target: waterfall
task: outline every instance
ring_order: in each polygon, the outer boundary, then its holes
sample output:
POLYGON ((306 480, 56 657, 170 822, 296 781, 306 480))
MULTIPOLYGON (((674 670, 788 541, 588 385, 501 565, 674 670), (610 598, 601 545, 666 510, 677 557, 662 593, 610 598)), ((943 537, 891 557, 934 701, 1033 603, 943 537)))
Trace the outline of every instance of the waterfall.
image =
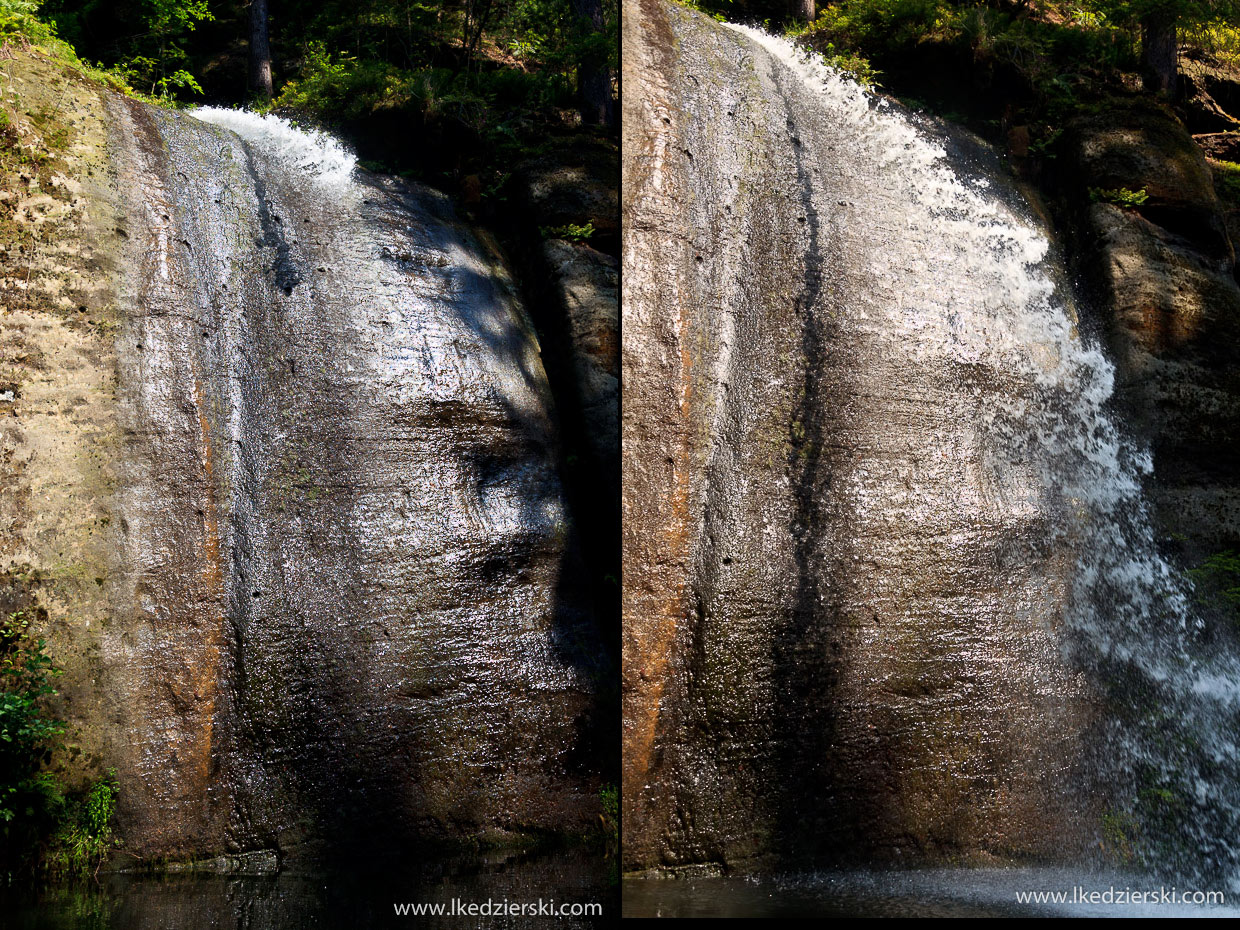
POLYGON ((280 118, 212 108, 177 114, 114 98, 111 147, 127 252, 118 343, 120 401, 125 431, 118 506, 124 530, 124 598, 132 613, 118 618, 105 646, 111 705, 127 736, 113 750, 124 791, 120 815, 131 853, 152 856, 247 852, 274 860, 339 848, 376 854, 412 849, 411 840, 503 839, 546 830, 579 830, 595 816, 598 774, 575 760, 595 701, 594 626, 579 590, 556 463, 556 441, 537 341, 497 252, 460 222, 441 193, 356 169, 354 155, 327 134, 303 132, 280 118))
MULTIPOLYGON (((1125 435, 1106 405, 1113 393, 1114 369, 1096 342, 1080 335, 1070 300, 1045 235, 1030 218, 996 201, 987 178, 964 179, 953 169, 947 151, 904 114, 790 42, 751 27, 735 26, 798 76, 825 111, 848 126, 859 139, 858 157, 883 165, 904 206, 894 225, 925 241, 917 288, 882 325, 901 349, 927 364, 942 356, 1036 384, 1031 396, 999 397, 997 408, 982 415, 979 432, 994 458, 995 482, 1024 473, 1032 477, 1023 494, 1058 498, 1044 530, 1049 542, 1075 538, 1077 555, 1064 639, 1074 661, 1116 694, 1096 764, 1125 787, 1105 815, 1104 834, 1130 829, 1144 864, 1184 875, 1227 876, 1233 889, 1240 888, 1235 842, 1240 769, 1233 733, 1240 708, 1240 663, 1210 642, 1191 602, 1191 583, 1160 554, 1141 488, 1153 471, 1151 454, 1125 435), (953 299, 953 281, 983 282, 982 300, 960 307, 953 299)), ((893 222, 889 214, 871 222, 893 222)))
MULTIPOLYGON (((809 861, 980 859, 993 855, 1149 867, 1164 876, 1237 880, 1236 664, 1231 650, 1195 616, 1190 583, 1160 552, 1142 489, 1152 478, 1151 457, 1111 410, 1115 371, 1084 322, 1048 233, 984 145, 885 101, 782 39, 645 0, 627 26, 634 60, 627 138, 626 353, 660 360, 647 375, 626 369, 626 474, 643 481, 665 460, 664 493, 684 506, 640 515, 625 544, 633 567, 638 536, 682 540, 673 584, 661 577, 662 595, 626 603, 626 661, 644 669, 627 700, 626 843, 630 866, 771 863, 787 868, 809 861), (681 386, 676 399, 654 393, 671 377, 681 386)), ((625 574, 640 591, 651 569, 625 574)))

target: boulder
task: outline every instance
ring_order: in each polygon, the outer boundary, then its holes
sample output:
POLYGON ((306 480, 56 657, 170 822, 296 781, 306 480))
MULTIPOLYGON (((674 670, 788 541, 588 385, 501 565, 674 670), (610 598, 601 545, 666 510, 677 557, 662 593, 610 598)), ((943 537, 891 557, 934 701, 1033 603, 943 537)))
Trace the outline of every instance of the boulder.
POLYGON ((1240 70, 1219 61, 1205 52, 1190 51, 1181 56, 1181 93, 1189 129, 1196 133, 1234 131, 1240 128, 1240 70))
MULTIPOLYGON (((1179 538, 1189 564, 1240 540, 1240 469, 1234 452, 1240 439, 1240 375, 1234 363, 1235 346, 1240 343, 1240 296, 1231 244, 1240 230, 1237 214, 1203 183, 1202 167, 1209 171, 1186 128, 1158 109, 1144 105, 1105 115, 1079 127, 1081 183, 1089 185, 1143 187, 1151 194, 1149 204, 1133 209, 1095 202, 1084 214, 1081 265, 1099 286, 1098 309, 1105 323, 1117 369, 1116 395, 1138 436, 1153 451, 1154 479, 1151 490, 1163 533, 1179 538)), ((1231 139, 1208 138, 1214 152, 1231 139)))
POLYGON ((1217 262, 1217 267, 1230 267, 1235 258, 1215 192, 1211 171, 1202 152, 1173 112, 1151 100, 1137 98, 1112 100, 1101 112, 1076 120, 1066 132, 1067 156, 1073 181, 1082 200, 1093 190, 1117 190, 1144 191, 1148 198, 1139 208, 1141 214, 1155 223, 1188 239, 1194 246, 1217 262))
POLYGON ((517 208, 528 213, 529 219, 544 229, 552 230, 573 225, 581 227, 591 225, 595 229, 590 244, 605 251, 614 252, 619 233, 619 152, 617 144, 609 135, 600 132, 596 134, 580 134, 568 139, 549 141, 541 155, 518 166, 508 184, 517 208))
POLYGON ((543 255, 559 302, 564 308, 569 348, 575 379, 575 390, 585 425, 584 438, 597 462, 607 476, 619 477, 619 395, 620 354, 619 331, 619 260, 583 244, 552 239, 544 242, 543 255))
POLYGON ((1240 129, 1233 131, 1197 134, 1193 136, 1195 142, 1199 145, 1206 156, 1211 159, 1232 162, 1240 162, 1240 129))

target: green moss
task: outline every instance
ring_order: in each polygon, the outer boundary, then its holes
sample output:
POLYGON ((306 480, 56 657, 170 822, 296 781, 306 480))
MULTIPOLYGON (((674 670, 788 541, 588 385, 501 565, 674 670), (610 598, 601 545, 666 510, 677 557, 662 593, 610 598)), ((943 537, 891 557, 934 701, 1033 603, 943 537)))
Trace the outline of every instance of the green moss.
POLYGON ((1218 160, 1211 162, 1215 174, 1217 191, 1222 198, 1235 205, 1240 205, 1240 163, 1218 160))
POLYGON ((273 506, 280 512, 285 512, 291 504, 302 502, 312 503, 331 494, 331 489, 319 483, 311 469, 299 463, 297 450, 288 449, 282 459, 273 486, 273 506))
POLYGON ((1148 200, 1148 195, 1145 189, 1134 191, 1127 188, 1111 189, 1105 189, 1090 187, 1089 194, 1091 202, 1103 202, 1110 203, 1127 208, 1135 208, 1145 204, 1148 200))
POLYGON ((539 227, 540 233, 544 239, 559 239, 577 242, 586 242, 593 236, 596 230, 592 223, 586 223, 585 225, 573 224, 551 227, 539 227))
POLYGON ((1193 583, 1198 602, 1207 608, 1221 615, 1236 629, 1240 631, 1240 551, 1229 549, 1211 555, 1199 565, 1187 572, 1193 583))
POLYGON ((1103 851, 1120 865, 1131 865, 1135 860, 1136 856, 1134 840, 1139 828, 1134 817, 1130 813, 1119 811, 1106 811, 1102 816, 1101 830, 1103 839, 1103 851))

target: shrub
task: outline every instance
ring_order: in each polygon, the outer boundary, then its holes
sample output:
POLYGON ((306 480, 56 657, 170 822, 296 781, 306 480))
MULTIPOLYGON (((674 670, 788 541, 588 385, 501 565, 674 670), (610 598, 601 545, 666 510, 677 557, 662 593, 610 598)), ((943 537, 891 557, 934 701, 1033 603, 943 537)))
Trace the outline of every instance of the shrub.
POLYGON ((64 733, 64 723, 46 714, 42 707, 45 698, 56 693, 50 682, 58 673, 46 651, 46 642, 30 633, 30 619, 23 610, 9 615, 0 626, 0 821, 11 824, 29 806, 25 799, 32 794, 43 795, 43 790, 35 785, 41 766, 51 759, 55 738, 64 733))
POLYGON ((111 826, 118 790, 114 776, 109 775, 77 792, 67 793, 59 777, 47 769, 66 725, 46 712, 45 700, 57 693, 51 682, 60 672, 47 654, 46 641, 31 634, 28 612, 12 612, 0 625, 0 838, 0 872, 11 878, 17 872, 41 868, 53 872, 83 875, 96 868, 114 843, 111 826))
POLYGON ((1212 54, 1227 62, 1240 63, 1240 25, 1232 24, 1219 20, 1210 23, 1200 24, 1187 24, 1181 27, 1180 39, 1187 44, 1212 54))
POLYGON ((64 805, 60 825, 51 838, 44 860, 44 867, 52 872, 81 877, 96 871, 114 844, 112 822, 119 792, 114 775, 110 775, 92 784, 75 799, 64 805))
POLYGON ((9 40, 20 37, 36 43, 46 42, 53 38, 54 32, 52 28, 38 18, 39 0, 0 0, 0 40, 9 40))
POLYGON ((0 835, 4 836, 0 854, 0 867, 9 874, 32 861, 43 837, 54 828, 63 803, 57 782, 41 769, 50 761, 58 737, 64 732, 64 724, 46 713, 43 707, 45 698, 56 693, 50 682, 58 673, 46 651, 45 641, 30 634, 30 617, 23 610, 10 614, 0 624, 0 835))
POLYGON ((596 232, 592 222, 584 225, 575 224, 553 227, 540 227, 540 232, 545 239, 559 239, 577 242, 585 242, 596 232))
POLYGON ((840 3, 827 7, 807 31, 824 33, 845 47, 852 49, 883 48, 891 49, 913 44, 934 32, 941 18, 942 8, 939 0, 845 0, 840 3))

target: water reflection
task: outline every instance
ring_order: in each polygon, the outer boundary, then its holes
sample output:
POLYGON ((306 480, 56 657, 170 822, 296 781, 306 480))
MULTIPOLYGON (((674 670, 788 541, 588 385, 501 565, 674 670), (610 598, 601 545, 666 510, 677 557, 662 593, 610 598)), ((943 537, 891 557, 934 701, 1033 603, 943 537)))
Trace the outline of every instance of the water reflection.
POLYGON ((395 903, 452 906, 453 898, 464 902, 507 901, 515 903, 602 904, 604 920, 614 919, 620 909, 615 860, 588 848, 545 853, 496 852, 436 861, 391 871, 360 870, 349 875, 287 871, 272 875, 185 874, 154 876, 117 874, 100 876, 97 882, 47 888, 37 893, 7 892, 0 901, 1 924, 13 930, 194 930, 201 928, 235 928, 247 930, 306 930, 310 928, 430 927, 467 926, 514 928, 544 925, 550 921, 565 928, 593 926, 601 921, 592 918, 519 916, 477 917, 397 916, 395 903))
POLYGON ((677 879, 627 878, 623 884, 623 917, 634 917, 1023 917, 1186 916, 1199 917, 1240 916, 1240 910, 1229 904, 1206 906, 1159 899, 1158 892, 1211 892, 1209 888, 1185 888, 1151 877, 1053 868, 964 868, 897 871, 826 872, 809 875, 760 878, 708 877, 677 879), (1095 903, 1073 901, 1073 888, 1105 896, 1108 890, 1149 893, 1144 901, 1121 900, 1114 894, 1095 903), (1039 896, 1064 893, 1067 900, 1020 900, 1020 895, 1039 896))

